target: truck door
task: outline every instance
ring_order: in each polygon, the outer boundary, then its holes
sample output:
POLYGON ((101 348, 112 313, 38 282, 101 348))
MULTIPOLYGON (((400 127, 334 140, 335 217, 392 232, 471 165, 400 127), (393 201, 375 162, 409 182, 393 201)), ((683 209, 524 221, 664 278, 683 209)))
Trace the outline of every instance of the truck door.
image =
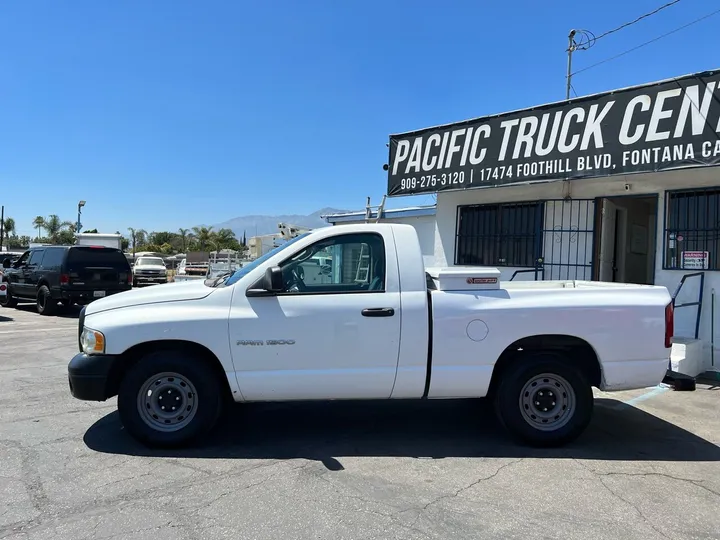
POLYGON ((27 289, 26 284, 25 271, 31 252, 26 252, 14 263, 12 268, 7 270, 6 275, 8 281, 11 285, 12 294, 17 297, 23 297, 27 296, 27 289))
POLYGON ((33 251, 32 251, 27 265, 24 269, 26 297, 36 297, 37 290, 41 265, 45 250, 43 249, 38 249, 33 251))
POLYGON ((234 290, 229 324, 230 342, 239 386, 245 400, 342 399, 386 398, 391 395, 396 375, 399 351, 401 309, 397 261, 392 234, 364 233, 344 234, 320 240, 281 263, 286 290, 274 296, 246 297, 245 290, 234 290), (306 266, 317 265, 318 256, 332 261, 330 275, 324 280, 305 281, 306 266))

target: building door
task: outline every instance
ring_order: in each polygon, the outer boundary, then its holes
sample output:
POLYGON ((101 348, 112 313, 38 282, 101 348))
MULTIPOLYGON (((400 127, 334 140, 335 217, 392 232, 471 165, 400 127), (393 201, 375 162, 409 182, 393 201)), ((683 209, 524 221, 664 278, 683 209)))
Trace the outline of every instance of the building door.
POLYGON ((657 195, 637 196, 633 195, 599 199, 600 210, 598 218, 599 246, 596 253, 598 262, 596 270, 596 280, 607 282, 653 284, 656 247, 657 209, 657 195))
POLYGON ((618 233, 618 213, 617 206, 607 198, 602 199, 601 216, 600 250, 599 251, 599 280, 605 282, 611 282, 615 281, 617 269, 616 264, 616 252, 618 233))

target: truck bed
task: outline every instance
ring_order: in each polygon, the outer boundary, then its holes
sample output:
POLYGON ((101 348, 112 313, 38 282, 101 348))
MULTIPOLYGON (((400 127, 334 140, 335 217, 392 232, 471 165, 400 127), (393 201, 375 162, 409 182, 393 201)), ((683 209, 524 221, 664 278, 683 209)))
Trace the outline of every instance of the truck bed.
POLYGON ((482 387, 481 394, 487 389, 494 363, 513 344, 534 335, 555 336, 580 340, 589 345, 603 365, 601 387, 604 391, 638 387, 661 380, 667 365, 668 353, 665 347, 665 309, 672 299, 665 287, 577 280, 499 282, 500 272, 494 268, 449 267, 427 269, 428 296, 432 317, 432 374, 428 396, 432 398, 457 397, 470 397, 482 387), (608 294, 608 290, 616 290, 621 294, 608 294))

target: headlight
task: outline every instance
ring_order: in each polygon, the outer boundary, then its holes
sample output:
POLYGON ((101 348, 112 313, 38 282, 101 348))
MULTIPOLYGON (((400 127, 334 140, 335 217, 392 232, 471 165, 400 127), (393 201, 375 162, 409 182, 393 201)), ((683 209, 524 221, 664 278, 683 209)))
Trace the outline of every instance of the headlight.
POLYGON ((81 337, 81 343, 82 349, 85 354, 101 354, 105 352, 105 337, 101 332, 88 328, 84 328, 81 337))

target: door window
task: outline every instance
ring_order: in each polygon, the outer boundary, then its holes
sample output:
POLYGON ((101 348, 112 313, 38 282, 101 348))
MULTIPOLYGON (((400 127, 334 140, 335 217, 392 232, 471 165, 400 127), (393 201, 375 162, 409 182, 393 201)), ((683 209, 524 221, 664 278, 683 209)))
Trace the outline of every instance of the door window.
POLYGON ((25 252, 14 264, 14 268, 19 268, 27 264, 29 256, 30 256, 30 252, 25 252))
POLYGON ((281 264, 287 294, 327 294, 373 292, 385 292, 385 249, 382 236, 372 233, 342 235, 316 242, 281 264))
POLYGON ((31 253, 30 258, 28 264, 28 266, 36 267, 39 266, 42 260, 44 254, 44 250, 36 250, 31 253))

